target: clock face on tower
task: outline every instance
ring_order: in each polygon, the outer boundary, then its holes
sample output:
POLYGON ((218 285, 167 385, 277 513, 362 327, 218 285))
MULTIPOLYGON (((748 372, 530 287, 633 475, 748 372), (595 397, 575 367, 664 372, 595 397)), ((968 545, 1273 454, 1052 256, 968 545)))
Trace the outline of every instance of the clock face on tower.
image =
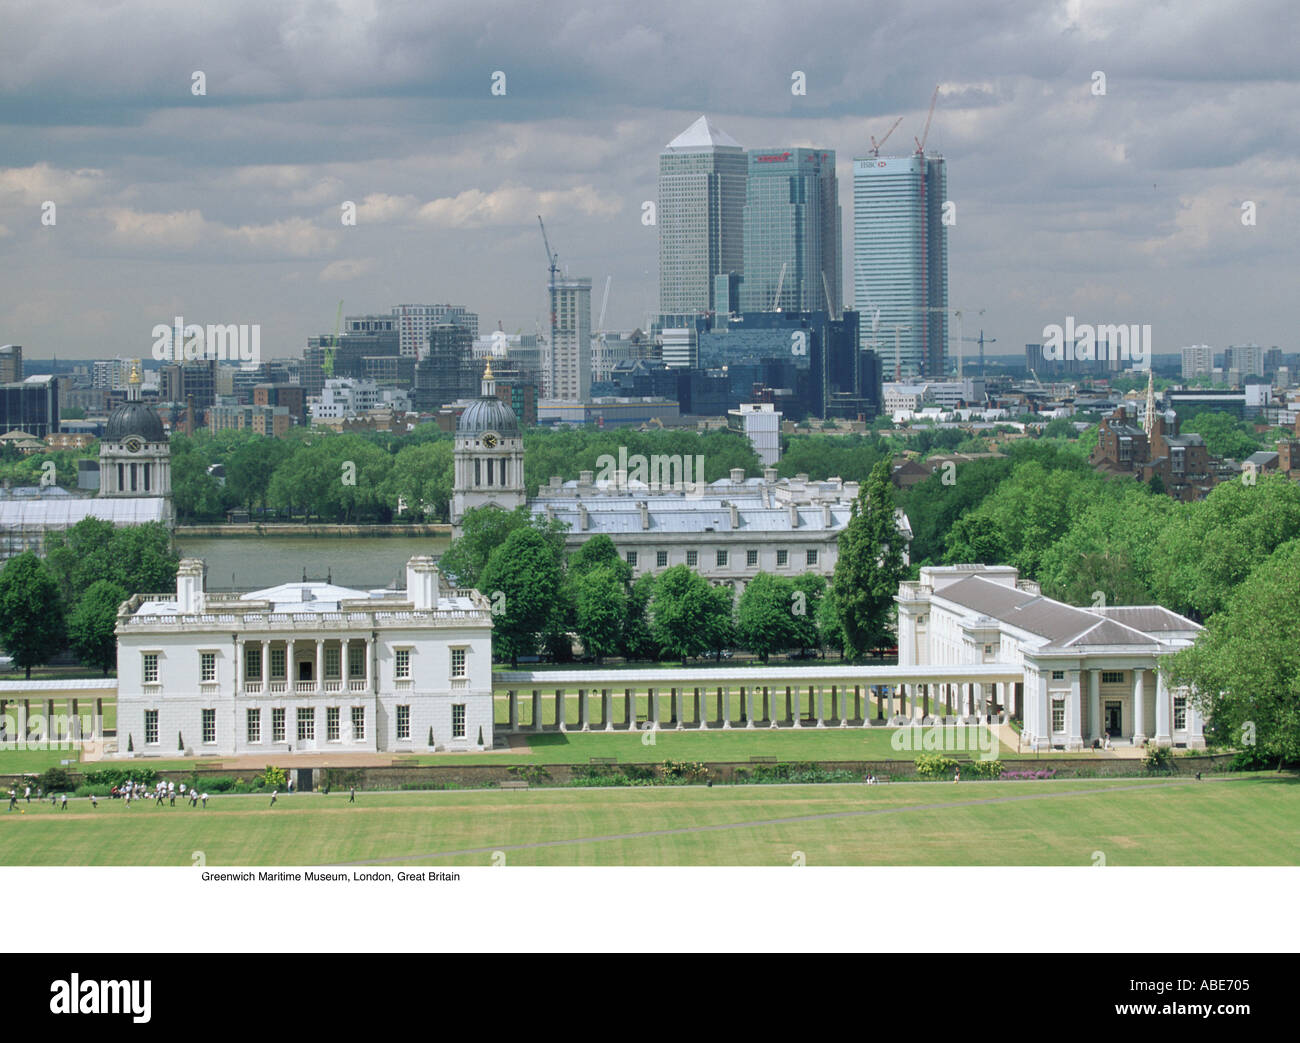
POLYGON ((498 444, 498 436, 491 432, 484 434, 482 440, 484 447, 491 449, 496 447, 498 444))
POLYGON ((143 447, 143 440, 137 436, 133 435, 126 438, 123 444, 126 451, 133 453, 137 453, 141 451, 143 447))

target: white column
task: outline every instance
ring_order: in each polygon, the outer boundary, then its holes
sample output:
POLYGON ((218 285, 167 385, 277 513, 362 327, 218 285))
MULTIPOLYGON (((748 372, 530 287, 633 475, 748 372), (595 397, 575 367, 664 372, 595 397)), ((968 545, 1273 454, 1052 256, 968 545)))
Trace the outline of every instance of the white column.
POLYGON ((723 722, 722 727, 725 729, 731 729, 731 692, 729 684, 721 687, 721 699, 723 722))
POLYGON ((1156 686, 1156 729, 1155 742, 1159 745, 1172 746, 1172 731, 1171 727, 1172 713, 1172 699, 1170 691, 1166 684, 1164 675, 1158 671, 1157 663, 1156 686))
POLYGON ((672 696, 673 716, 675 724, 675 730, 684 730, 684 689, 675 686, 672 690, 672 696))
POLYGON ((556 719, 559 733, 567 732, 565 697, 565 690, 562 688, 556 688, 554 698, 556 719))
POLYGON ((1144 670, 1138 669, 1133 671, 1133 692, 1134 716, 1133 739, 1134 744, 1140 744, 1146 739, 1145 726, 1144 670))
POLYGON ((659 727, 659 700, 657 690, 653 687, 648 687, 649 709, 649 722, 651 729, 657 731, 659 727))
POLYGON ((324 654, 324 640, 318 637, 315 642, 315 652, 314 683, 316 691, 322 691, 324 678, 323 674, 324 654))
POLYGON ((825 728, 824 686, 820 684, 816 686, 815 694, 816 700, 816 728, 825 728))
POLYGON ((630 688, 626 688, 624 692, 626 725, 629 730, 637 730, 637 714, 634 690, 630 688))
POLYGON ((1074 750, 1082 749, 1082 736, 1081 732, 1082 716, 1081 671, 1077 670, 1069 670, 1070 692, 1067 710, 1067 749, 1074 750))
POLYGON ((752 685, 743 688, 743 694, 746 710, 746 728, 751 729, 756 727, 754 716, 754 688, 752 685))
POLYGON ((542 716, 542 697, 540 689, 532 689, 532 730, 536 732, 540 732, 542 728, 541 724, 542 716))
POLYGON ((1100 671, 1093 669, 1087 671, 1089 682, 1089 738, 1100 740, 1102 736, 1102 720, 1100 698, 1100 671))
POLYGON ((508 690, 508 731, 513 732, 518 731, 518 693, 515 689, 508 690))
POLYGON ((261 656, 261 688, 263 696, 268 694, 269 661, 270 641, 261 641, 261 647, 262 651, 261 656))
POLYGON ((579 719, 580 731, 585 732, 589 731, 588 706, 588 690, 579 688, 578 692, 579 708, 579 719))
POLYGON ((372 659, 373 651, 372 650, 373 640, 363 640, 364 660, 366 691, 367 694, 374 694, 371 689, 373 668, 372 663, 372 659))
POLYGON ((1187 744, 1188 748, 1205 749, 1205 743, 1203 732, 1203 719, 1193 703, 1189 690, 1186 695, 1186 720, 1187 744))
POLYGON ((612 715, 612 707, 611 690, 607 688, 601 688, 602 720, 603 730, 608 732, 613 730, 612 715))
POLYGON ((1033 733, 1035 740, 1035 749, 1051 746, 1051 722, 1049 710, 1048 685, 1048 677, 1046 673, 1040 673, 1038 677, 1037 720, 1033 733))

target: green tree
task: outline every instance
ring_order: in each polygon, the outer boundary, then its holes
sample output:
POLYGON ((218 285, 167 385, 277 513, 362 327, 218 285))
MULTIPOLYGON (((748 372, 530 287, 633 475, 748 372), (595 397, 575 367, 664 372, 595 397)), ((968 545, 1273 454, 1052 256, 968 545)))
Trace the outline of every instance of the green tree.
POLYGON ((599 566, 570 576, 574 614, 574 627, 588 654, 593 655, 599 664, 605 656, 617 653, 621 643, 628 599, 626 584, 621 573, 611 566, 599 566))
POLYGON ((584 573, 597 568, 608 568, 614 570, 623 583, 629 583, 631 579, 631 567, 620 556, 612 540, 608 535, 601 533, 593 536, 580 545, 568 558, 569 573, 576 574, 584 573))
POLYGON ((1195 414, 1183 421, 1180 427, 1180 434, 1200 434, 1204 440, 1209 453, 1213 456, 1242 460, 1261 449, 1263 444, 1250 427, 1227 413, 1206 410, 1195 414))
POLYGON ((64 610, 57 583, 43 562, 34 552, 29 551, 8 560, 0 574, 0 643, 18 666, 25 668, 25 678, 30 679, 32 667, 45 663, 62 651, 66 644, 64 610))
POLYGON ((800 636, 792 610, 792 585, 788 579, 760 572, 747 585, 738 602, 736 628, 738 640, 742 646, 757 655, 765 664, 773 652, 782 651, 799 643, 800 636))
POLYGON ((98 580, 89 587, 67 618, 68 643, 73 652, 81 662, 101 668, 105 677, 116 664, 116 641, 115 630, 118 608, 128 597, 127 590, 110 580, 98 580))
POLYGON ((708 581, 684 565, 676 565, 657 576, 651 608, 651 632, 664 654, 681 660, 720 648, 730 629, 730 594, 722 587, 723 598, 719 597, 708 581))
POLYGON ((639 660, 658 659, 662 653, 654 638, 650 623, 650 606, 652 602, 657 578, 652 573, 645 573, 634 581, 629 587, 620 645, 621 654, 628 660, 639 660))
POLYGON ((1239 481, 1221 483, 1201 502, 1179 506, 1155 538, 1150 568, 1151 584, 1164 606, 1206 620, 1225 605, 1231 593, 1267 555, 1300 533, 1300 487, 1279 475, 1266 475, 1251 486, 1239 481))
POLYGON ((450 440, 424 441, 418 444, 405 446, 397 453, 382 491, 389 508, 396 513, 400 500, 406 516, 446 520, 449 515, 449 506, 453 491, 453 446, 450 440))
POLYGON ((91 585, 101 579, 112 581, 129 593, 159 593, 174 589, 176 571, 179 559, 171 547, 171 535, 160 522, 118 528, 107 522, 87 517, 64 531, 50 533, 46 540, 46 564, 57 583, 66 608, 71 612, 91 585))
POLYGON ((826 595, 828 584, 824 576, 814 573, 805 573, 789 579, 791 608, 795 631, 795 644, 801 649, 820 648, 823 642, 819 626, 820 606, 826 595))
POLYGON ((907 574, 903 558, 904 540, 896 523, 894 494, 888 459, 876 464, 853 506, 850 520, 840 537, 833 582, 838 607, 845 654, 857 658, 888 639, 891 615, 900 580, 907 574))
POLYGON ((442 571, 453 578, 458 585, 481 587, 478 580, 494 550, 503 545, 510 535, 521 528, 532 528, 542 534, 558 558, 563 552, 565 524, 560 522, 550 522, 543 516, 534 516, 524 504, 512 511, 506 511, 494 505, 487 505, 467 511, 460 524, 461 535, 454 539, 448 549, 441 557, 439 564, 442 571))
POLYGON ((503 611, 494 617, 494 648, 511 659, 512 665, 517 665, 518 655, 531 653, 536 649, 539 638, 548 628, 556 611, 557 592, 561 590, 563 578, 556 549, 542 532, 530 525, 515 530, 491 554, 477 586, 480 590, 502 605, 503 611))
POLYGON ((1195 703, 1211 724, 1213 735, 1223 744, 1240 747, 1252 744, 1266 757, 1277 759, 1278 766, 1300 759, 1300 646, 1294 638, 1300 630, 1300 539, 1293 539, 1279 547, 1227 596, 1225 607, 1212 617, 1193 645, 1168 660, 1169 682, 1175 686, 1191 686, 1195 703))

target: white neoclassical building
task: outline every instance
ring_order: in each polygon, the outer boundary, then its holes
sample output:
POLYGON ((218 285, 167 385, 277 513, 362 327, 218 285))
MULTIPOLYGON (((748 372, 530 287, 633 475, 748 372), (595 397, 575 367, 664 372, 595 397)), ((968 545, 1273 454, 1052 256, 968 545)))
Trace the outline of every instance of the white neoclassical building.
POLYGON ((1076 607, 1042 596, 1036 583, 1022 580, 1011 566, 960 565, 921 568, 919 581, 899 586, 899 667, 1011 664, 1024 670, 1022 684, 958 685, 944 702, 976 714, 1008 713, 1022 721, 1022 736, 1029 748, 1078 750, 1109 735, 1111 742, 1204 747, 1203 722, 1185 691, 1168 688, 1160 668, 1161 659, 1191 645, 1201 628, 1197 623, 1159 606, 1076 607))
POLYGON ((184 751, 200 754, 465 750, 493 746, 490 606, 478 591, 446 588, 431 557, 414 557, 406 565, 406 590, 354 590, 319 581, 288 583, 244 594, 207 594, 202 560, 181 561, 175 595, 134 595, 118 614, 118 753, 173 757, 184 751))

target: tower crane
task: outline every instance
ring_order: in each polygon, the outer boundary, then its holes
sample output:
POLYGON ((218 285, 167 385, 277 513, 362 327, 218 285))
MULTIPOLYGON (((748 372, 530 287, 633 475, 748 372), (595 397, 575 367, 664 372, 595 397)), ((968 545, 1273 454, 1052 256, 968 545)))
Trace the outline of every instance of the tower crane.
POLYGON ((929 108, 922 135, 919 139, 914 139, 916 142, 916 155, 923 155, 925 146, 927 140, 933 114, 939 92, 940 86, 936 85, 929 108))
POLYGON ((880 150, 896 128, 902 121, 903 117, 899 116, 878 143, 873 134, 871 137, 872 144, 870 150, 873 157, 879 157, 880 150))
POLYGON ((543 236, 548 268, 548 291, 550 314, 550 339, 548 345, 548 381, 547 394, 553 394, 556 384, 555 361, 555 344, 557 320, 556 307, 556 276, 559 271, 558 254, 551 250, 542 217, 538 215, 539 224, 543 236))

